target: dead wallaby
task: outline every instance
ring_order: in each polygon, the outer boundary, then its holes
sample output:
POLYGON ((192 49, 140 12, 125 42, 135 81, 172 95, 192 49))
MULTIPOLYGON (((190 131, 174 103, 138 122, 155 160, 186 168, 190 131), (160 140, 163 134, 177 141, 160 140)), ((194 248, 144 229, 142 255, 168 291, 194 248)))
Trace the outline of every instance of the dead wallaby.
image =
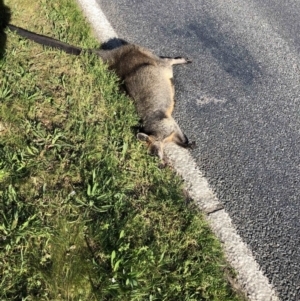
MULTIPOLYGON (((179 57, 174 58, 158 57, 148 50, 142 47, 132 44, 126 44, 112 50, 86 50, 89 52, 98 55, 119 77, 124 83, 125 88, 130 97, 134 100, 137 112, 141 120, 141 131, 137 135, 138 139, 147 143, 150 154, 158 156, 164 166, 164 155, 163 148, 166 143, 173 142, 183 147, 190 147, 192 146, 171 115, 174 107, 174 94, 173 73, 172 66, 178 64, 185 64, 191 62, 187 59, 179 57)), ((12 25, 7 25, 11 30, 16 32, 20 35, 43 45, 58 48, 68 53, 78 55, 81 53, 82 49, 48 37, 34 33, 12 25)))

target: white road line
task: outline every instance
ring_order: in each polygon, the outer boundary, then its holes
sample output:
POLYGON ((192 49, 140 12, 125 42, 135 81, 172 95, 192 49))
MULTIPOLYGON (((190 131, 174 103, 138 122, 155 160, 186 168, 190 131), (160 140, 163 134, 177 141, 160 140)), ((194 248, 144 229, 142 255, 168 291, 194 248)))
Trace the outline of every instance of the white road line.
MULTIPOLYGON (((166 148, 166 153, 170 161, 179 175, 184 179, 187 191, 197 204, 201 210, 208 214, 207 219, 210 224, 213 231, 220 241, 222 242, 227 259, 230 264, 237 272, 237 280, 239 285, 244 291, 250 301, 279 301, 277 294, 261 271, 250 250, 243 242, 232 223, 231 219, 222 206, 210 188, 206 179, 203 177, 194 160, 188 151, 173 144, 169 144, 166 148)), ((113 38, 117 38, 117 35, 97 3, 96 0, 77 0, 94 30, 97 38, 103 43, 113 38)), ((202 105, 209 101, 205 99, 201 99, 199 104, 202 105)))
POLYGON ((113 38, 117 38, 117 34, 116 33, 108 21, 106 17, 95 0, 76 0, 79 4, 90 24, 91 24, 97 38, 97 39, 103 43, 113 38))

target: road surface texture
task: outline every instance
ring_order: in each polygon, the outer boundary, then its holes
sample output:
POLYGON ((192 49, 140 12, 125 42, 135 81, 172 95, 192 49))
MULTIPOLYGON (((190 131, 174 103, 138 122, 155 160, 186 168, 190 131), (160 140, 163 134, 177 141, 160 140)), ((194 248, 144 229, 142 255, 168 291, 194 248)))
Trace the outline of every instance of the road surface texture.
POLYGON ((196 141, 197 147, 192 154, 219 200, 223 203, 244 242, 248 244, 261 268, 278 292, 281 299, 285 301, 300 301, 300 114, 300 1, 294 0, 214 0, 210 1, 192 0, 179 1, 155 0, 97 0, 101 8, 117 33, 119 37, 149 48, 157 54, 167 56, 186 56, 194 61, 191 65, 175 67, 176 104, 175 117, 189 138, 196 141))

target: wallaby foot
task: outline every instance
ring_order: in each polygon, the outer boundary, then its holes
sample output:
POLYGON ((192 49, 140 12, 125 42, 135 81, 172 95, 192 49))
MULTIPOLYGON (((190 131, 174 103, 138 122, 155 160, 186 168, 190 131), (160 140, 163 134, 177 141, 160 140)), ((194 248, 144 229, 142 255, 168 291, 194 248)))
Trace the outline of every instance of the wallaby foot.
POLYGON ((170 57, 166 57, 160 56, 161 59, 167 60, 170 64, 170 65, 185 64, 192 63, 192 60, 188 59, 189 58, 177 57, 174 58, 170 57))
POLYGON ((179 64, 186 64, 193 63, 191 62, 193 61, 188 58, 179 57, 175 57, 174 59, 173 57, 173 61, 172 65, 179 64))

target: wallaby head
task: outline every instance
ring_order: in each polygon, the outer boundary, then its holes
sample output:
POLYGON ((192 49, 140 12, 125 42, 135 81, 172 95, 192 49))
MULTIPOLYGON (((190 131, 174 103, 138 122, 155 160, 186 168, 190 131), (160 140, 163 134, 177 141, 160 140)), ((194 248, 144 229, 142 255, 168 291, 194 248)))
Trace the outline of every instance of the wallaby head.
POLYGON ((166 117, 152 123, 150 128, 144 127, 142 132, 137 134, 137 138, 141 141, 146 142, 148 148, 149 154, 159 157, 162 167, 165 166, 164 149, 165 145, 171 142, 175 143, 180 146, 185 148, 194 146, 190 144, 186 135, 182 132, 180 128, 174 119, 171 117, 164 116, 166 117))
MULTIPOLYGON (((178 125, 171 115, 174 107, 174 95, 173 72, 172 67, 173 65, 190 63, 190 60, 180 57, 171 58, 167 57, 158 57, 149 50, 134 44, 129 44, 124 41, 114 41, 113 45, 117 42, 120 47, 113 49, 91 49, 86 51, 97 55, 108 65, 110 69, 114 70, 124 84, 125 88, 129 95, 134 101, 137 112, 142 122, 143 131, 137 135, 138 139, 143 141, 148 144, 150 154, 158 156, 163 162, 164 156, 164 147, 166 143, 173 142, 184 147, 190 147, 194 145, 189 143, 187 137, 183 134, 178 125)), ((73 46, 52 38, 34 33, 12 25, 8 25, 11 30, 16 32, 20 35, 36 42, 40 44, 58 48, 70 54, 79 55, 83 50, 79 47, 73 46)))

